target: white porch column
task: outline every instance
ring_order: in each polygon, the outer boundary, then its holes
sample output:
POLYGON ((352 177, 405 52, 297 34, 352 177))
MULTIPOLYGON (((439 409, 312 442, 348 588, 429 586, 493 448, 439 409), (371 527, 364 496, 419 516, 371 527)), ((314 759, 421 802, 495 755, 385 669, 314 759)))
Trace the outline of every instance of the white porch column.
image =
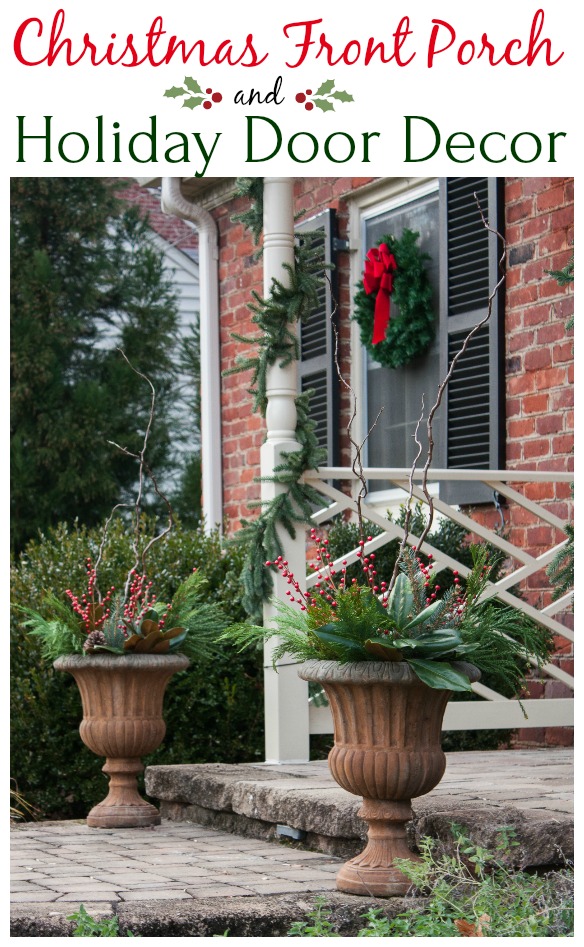
MULTIPOLYGON (((302 762, 309 760, 308 684, 299 679, 291 658, 283 658, 276 673, 272 666, 272 644, 266 644, 264 651, 265 715, 266 762, 302 762)), ((264 296, 270 293, 273 277, 281 281, 287 279, 283 263, 294 264, 293 180, 289 178, 265 178, 264 183, 264 296)), ((268 405, 266 414, 267 438, 261 450, 261 476, 270 476, 280 461, 282 451, 296 450, 298 445, 295 439, 296 419, 297 365, 293 362, 283 370, 277 363, 268 369, 267 386, 268 405)), ((304 585, 306 566, 304 531, 300 528, 296 540, 292 540, 286 531, 279 533, 284 555, 299 582, 304 585)), ((274 577, 274 596, 286 601, 285 592, 289 588, 278 572, 274 577)), ((262 483, 261 494, 263 500, 271 499, 284 488, 272 483, 262 483)), ((264 623, 270 622, 275 610, 271 604, 264 607, 264 623)))

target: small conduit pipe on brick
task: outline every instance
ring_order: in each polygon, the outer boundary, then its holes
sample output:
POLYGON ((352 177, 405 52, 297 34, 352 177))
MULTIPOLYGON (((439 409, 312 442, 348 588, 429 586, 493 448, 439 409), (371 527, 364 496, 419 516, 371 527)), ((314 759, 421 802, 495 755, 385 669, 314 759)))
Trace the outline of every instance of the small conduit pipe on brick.
POLYGON ((161 209, 164 213, 182 218, 192 223, 199 233, 200 327, 202 488, 203 496, 203 513, 206 533, 218 526, 221 530, 223 519, 222 496, 221 417, 220 410, 221 396, 219 314, 218 275, 218 233, 216 224, 210 213, 199 205, 186 199, 182 192, 180 178, 162 177, 161 209))

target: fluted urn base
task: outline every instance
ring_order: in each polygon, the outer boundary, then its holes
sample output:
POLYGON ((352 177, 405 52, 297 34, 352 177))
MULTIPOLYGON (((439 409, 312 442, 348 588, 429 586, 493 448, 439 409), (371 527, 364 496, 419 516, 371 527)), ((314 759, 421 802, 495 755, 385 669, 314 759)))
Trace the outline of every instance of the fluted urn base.
POLYGON ((336 883, 337 889, 347 893, 365 896, 388 897, 405 895, 412 884, 395 864, 395 859, 421 860, 408 848, 405 824, 412 819, 412 811, 410 802, 391 802, 367 799, 365 798, 358 814, 368 823, 368 841, 365 850, 346 863, 337 874, 336 883))
POLYGON ((110 778, 108 795, 102 802, 92 808, 87 817, 87 824, 92 827, 105 828, 128 827, 139 827, 157 825, 161 823, 159 810, 140 796, 137 783, 137 776, 143 772, 144 767, 139 759, 107 759, 102 771, 110 778))
POLYGON ((110 779, 108 796, 90 811, 86 821, 89 826, 101 828, 139 827, 161 824, 159 811, 141 797, 138 791, 137 776, 143 772, 141 757, 154 751, 163 740, 166 729, 162 714, 164 693, 169 680, 174 673, 187 667, 189 662, 185 655, 119 655, 104 654, 85 656, 74 655, 57 659, 55 668, 72 674, 79 688, 83 706, 83 718, 80 728, 81 739, 95 755, 107 757, 102 769, 110 779))
MULTIPOLYGON (((333 718, 335 739, 329 758, 331 773, 338 784, 348 791, 364 798, 359 814, 368 823, 368 841, 364 851, 343 866, 337 876, 337 888, 344 892, 367 896, 390 897, 404 895, 412 884, 395 864, 396 859, 420 860, 407 844, 406 823, 412 819, 411 799, 427 793, 437 785, 444 773, 446 762, 440 743, 442 719, 451 692, 430 688, 418 679, 406 662, 360 662, 345 664, 329 661, 312 661, 303 665, 298 672, 302 678, 321 684, 328 697, 333 718)), ((475 681, 480 673, 471 665, 459 663, 457 667, 475 681)))

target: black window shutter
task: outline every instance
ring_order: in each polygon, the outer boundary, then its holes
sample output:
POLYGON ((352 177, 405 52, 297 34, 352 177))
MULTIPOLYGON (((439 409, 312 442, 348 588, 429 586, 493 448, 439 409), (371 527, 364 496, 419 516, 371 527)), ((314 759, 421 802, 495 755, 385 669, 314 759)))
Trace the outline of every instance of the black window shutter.
POLYGON ((336 264, 336 252, 334 248, 334 238, 336 234, 336 215, 334 209, 329 209, 295 226, 296 234, 299 239, 309 240, 311 250, 322 259, 324 264, 333 264, 333 269, 322 270, 326 277, 319 293, 318 305, 305 322, 301 324, 299 334, 300 347, 299 382, 301 392, 313 390, 310 401, 310 416, 316 425, 315 430, 320 446, 327 450, 327 466, 337 466, 339 457, 338 436, 338 383, 335 366, 335 341, 332 323, 334 305, 337 298, 336 264))
MULTIPOLYGON (((441 378, 445 376, 452 359, 460 349, 469 330, 486 315, 489 295, 499 278, 498 261, 503 248, 496 236, 484 227, 477 205, 475 194, 490 228, 504 233, 502 178, 449 178, 440 180, 441 234, 441 298, 440 302, 441 378)), ((445 394, 445 408, 443 419, 448 468, 469 469, 499 469, 504 467, 505 424, 504 375, 504 297, 501 289, 493 301, 490 320, 473 338, 465 353, 458 362, 445 394)), ((440 494, 448 503, 465 504, 493 501, 492 492, 479 483, 464 481, 443 483, 440 494)))

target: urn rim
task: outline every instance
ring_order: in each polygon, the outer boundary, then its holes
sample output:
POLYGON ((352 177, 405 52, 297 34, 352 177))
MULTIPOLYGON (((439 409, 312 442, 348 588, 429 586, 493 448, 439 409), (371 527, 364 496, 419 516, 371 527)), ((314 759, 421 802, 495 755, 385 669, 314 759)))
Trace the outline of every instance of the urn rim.
MULTIPOLYGON (((301 679, 319 683, 348 683, 371 684, 380 683, 423 684, 408 664, 404 661, 399 662, 369 661, 349 662, 345 663, 336 661, 313 659, 305 662, 299 666, 298 673, 301 679)), ((450 662, 453 668, 467 675, 471 683, 479 680, 481 675, 477 667, 467 662, 459 661, 450 662)))
POLYGON ((138 668, 151 669, 166 668, 175 671, 186 669, 190 664, 189 658, 183 654, 128 654, 120 655, 108 653, 103 654, 83 655, 78 654, 62 656, 57 659, 53 665, 56 670, 63 671, 69 671, 94 668, 101 670, 134 669, 138 668))

